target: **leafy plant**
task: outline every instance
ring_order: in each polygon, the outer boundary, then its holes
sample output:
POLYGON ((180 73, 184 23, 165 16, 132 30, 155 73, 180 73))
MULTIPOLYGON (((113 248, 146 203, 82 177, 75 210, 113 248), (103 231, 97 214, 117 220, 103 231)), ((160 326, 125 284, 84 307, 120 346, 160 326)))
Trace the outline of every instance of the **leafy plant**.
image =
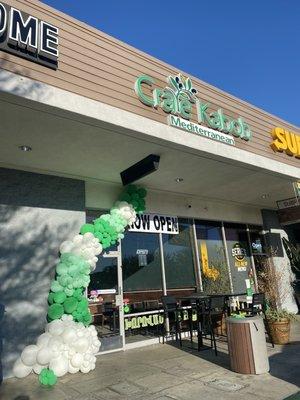
POLYGON ((257 275, 259 291, 265 294, 267 306, 268 309, 277 311, 281 311, 281 306, 289 294, 290 289, 288 284, 284 285, 279 284, 284 280, 290 279, 291 284, 291 277, 288 278, 284 269, 277 269, 274 265, 272 259, 277 254, 271 249, 267 249, 267 255, 265 258, 261 259, 259 268, 257 268, 257 275))
POLYGON ((274 322, 281 322, 285 320, 289 320, 290 321, 295 320, 295 315, 291 313, 286 310, 282 309, 283 310, 272 309, 274 308, 268 308, 266 311, 266 316, 269 321, 274 322))

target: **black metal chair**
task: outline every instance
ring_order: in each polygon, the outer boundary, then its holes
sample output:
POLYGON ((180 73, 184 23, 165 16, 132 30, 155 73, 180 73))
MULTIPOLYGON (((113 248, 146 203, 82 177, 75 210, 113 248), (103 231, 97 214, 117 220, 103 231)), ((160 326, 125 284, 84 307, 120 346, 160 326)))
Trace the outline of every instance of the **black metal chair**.
POLYGON ((198 303, 198 351, 200 351, 203 345, 203 337, 209 335, 211 343, 211 348, 214 348, 215 354, 218 355, 215 335, 214 328, 214 320, 218 317, 222 318, 225 311, 226 304, 225 303, 225 296, 218 296, 214 297, 212 296, 207 299, 203 299, 202 301, 198 303))
POLYGON ((143 302, 144 308, 145 311, 149 311, 158 310, 159 308, 159 304, 158 300, 148 300, 143 302))
POLYGON ((112 302, 107 302, 102 304, 102 329, 103 331, 104 327, 105 320, 108 320, 109 326, 109 330, 115 332, 116 330, 116 316, 115 307, 114 307, 112 302))
POLYGON ((143 302, 134 302, 136 303, 132 303, 131 308, 132 312, 135 313, 146 311, 144 310, 144 306, 143 302))
POLYGON ((182 308, 178 306, 178 303, 176 299, 172 296, 162 296, 161 300, 164 311, 164 325, 163 342, 164 344, 167 337, 172 331, 171 328, 168 332, 167 327, 167 321, 171 322, 172 318, 172 316, 174 317, 175 329, 175 337, 177 342, 179 337, 179 341, 180 345, 182 348, 181 327, 181 318, 180 313, 182 310, 182 308))

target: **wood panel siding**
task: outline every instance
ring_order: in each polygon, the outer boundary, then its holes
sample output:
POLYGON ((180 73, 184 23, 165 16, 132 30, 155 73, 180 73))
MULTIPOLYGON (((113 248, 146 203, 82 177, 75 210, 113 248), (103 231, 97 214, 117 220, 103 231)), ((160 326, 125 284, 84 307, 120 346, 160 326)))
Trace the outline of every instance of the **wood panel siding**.
MULTIPOLYGON (((160 109, 153 109, 142 104, 135 94, 133 88, 136 77, 141 74, 151 75, 157 81, 157 86, 162 87, 166 86, 166 76, 177 74, 179 70, 113 38, 108 35, 74 19, 36 0, 6 0, 6 3, 32 15, 53 24, 59 28, 59 65, 56 71, 21 58, 1 51, 0 56, 0 67, 4 69, 21 75, 104 103, 162 123, 167 125, 167 115, 160 109)), ((276 126, 281 126, 296 133, 300 133, 300 129, 222 91, 196 78, 191 77, 200 99, 211 104, 211 108, 215 110, 221 107, 227 115, 235 118, 241 116, 249 125, 253 134, 252 141, 246 142, 240 138, 236 139, 236 147, 257 154, 294 166, 299 166, 299 160, 286 154, 276 153, 271 149, 271 129, 276 126)), ((194 112, 192 120, 196 121, 194 112)))

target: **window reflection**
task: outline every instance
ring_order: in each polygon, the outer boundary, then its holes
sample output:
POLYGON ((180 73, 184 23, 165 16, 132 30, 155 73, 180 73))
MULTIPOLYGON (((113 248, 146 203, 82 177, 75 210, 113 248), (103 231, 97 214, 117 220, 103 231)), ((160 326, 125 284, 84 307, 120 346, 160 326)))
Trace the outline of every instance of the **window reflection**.
POLYGON ((224 247, 221 228, 221 224, 216 222, 200 221, 195 220, 195 223, 199 255, 201 266, 201 272, 203 291, 208 294, 224 294, 230 292, 230 285, 229 274, 225 256, 225 252, 224 247))
POLYGON ((157 289, 161 289, 162 285, 161 280, 161 268, 159 248, 159 239, 157 234, 133 232, 127 232, 122 242, 123 287, 125 292, 142 290, 157 289))
POLYGON ((195 274, 192 249, 192 227, 188 220, 179 219, 179 234, 174 235, 168 234, 162 234, 163 241, 164 257, 166 280, 167 289, 180 288, 190 288, 196 286, 195 274))
POLYGON ((230 264, 233 287, 234 293, 242 292, 246 292, 246 284, 245 280, 248 279, 251 273, 250 250, 248 244, 248 240, 247 233, 245 225, 231 224, 224 224, 230 264))

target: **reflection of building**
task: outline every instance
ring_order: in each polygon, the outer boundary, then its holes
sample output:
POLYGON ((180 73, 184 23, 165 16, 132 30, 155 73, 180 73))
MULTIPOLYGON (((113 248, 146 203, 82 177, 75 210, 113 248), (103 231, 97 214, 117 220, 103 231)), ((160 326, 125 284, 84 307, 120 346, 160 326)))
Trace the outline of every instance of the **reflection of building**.
MULTIPOLYGON (((100 328, 111 336, 123 330, 118 308, 124 294, 135 311, 153 308, 165 291, 179 297, 191 292, 197 287, 211 293, 245 291, 245 281, 264 255, 265 241, 275 249, 274 262, 277 267, 286 271, 286 286, 289 272, 288 261, 280 240, 286 231, 299 242, 299 206, 278 214, 276 201, 294 197, 292 182, 300 178, 299 159, 271 150, 271 128, 279 125, 296 133, 300 129, 195 78, 191 79, 201 103, 197 110, 188 103, 182 103, 172 124, 168 124, 169 111, 165 103, 156 108, 151 106, 155 89, 165 89, 167 76, 178 76, 178 70, 129 46, 54 10, 40 2, 30 1, 19 4, 20 10, 44 20, 59 28, 58 41, 59 56, 57 70, 1 50, 0 93, 1 106, 0 233, 0 301, 6 308, 4 355, 5 371, 9 374, 11 364, 25 343, 32 342, 43 329, 47 306, 46 300, 60 243, 77 232, 86 218, 93 218, 110 208, 121 190, 120 172, 150 154, 160 154, 159 170, 138 182, 148 188, 147 211, 179 217, 179 235, 131 232, 122 240, 122 253, 99 261, 91 289, 113 289, 117 291, 101 294, 113 303, 98 310, 100 328), (206 245, 208 269, 220 270, 220 280, 211 281, 209 273, 204 276, 201 262, 201 241, 206 245), (239 242, 245 251, 242 265, 237 264, 230 251, 239 242), (142 94, 134 90, 135 82, 142 74, 153 78, 152 87, 146 82, 141 84, 142 94), (210 103, 213 120, 207 120, 209 113, 203 109, 203 103, 210 103), (137 250, 147 250, 147 260, 139 261, 137 250)), ((296 305, 290 292, 284 307, 296 311, 296 305)), ((114 342, 107 340, 107 349, 125 345, 119 338, 114 342)), ((7 0, 8 5, 17 3, 7 0)))

